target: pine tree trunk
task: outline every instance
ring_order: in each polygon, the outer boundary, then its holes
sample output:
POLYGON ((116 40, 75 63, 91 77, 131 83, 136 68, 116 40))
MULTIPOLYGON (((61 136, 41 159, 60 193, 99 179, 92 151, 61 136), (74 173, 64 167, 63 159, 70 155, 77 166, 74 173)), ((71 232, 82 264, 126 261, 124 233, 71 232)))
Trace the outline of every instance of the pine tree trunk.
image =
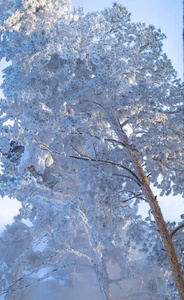
POLYGON ((150 206, 158 229, 161 237, 164 244, 167 256, 170 266, 175 282, 179 295, 181 300, 184 300, 184 280, 180 267, 172 239, 169 233, 161 211, 158 202, 151 189, 146 175, 145 174, 141 165, 135 153, 135 152, 130 150, 130 154, 132 158, 134 166, 136 170, 142 184, 142 188, 144 195, 148 202, 150 206))

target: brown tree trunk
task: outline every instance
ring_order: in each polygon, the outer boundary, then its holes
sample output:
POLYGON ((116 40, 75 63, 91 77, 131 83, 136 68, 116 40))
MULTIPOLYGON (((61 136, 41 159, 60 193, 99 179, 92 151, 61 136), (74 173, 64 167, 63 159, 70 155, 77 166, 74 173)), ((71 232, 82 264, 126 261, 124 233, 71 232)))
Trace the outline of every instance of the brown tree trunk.
POLYGON ((157 200, 155 196, 154 196, 149 184, 148 179, 144 172, 142 167, 135 153, 135 152, 130 150, 130 154, 132 158, 134 166, 140 179, 142 186, 142 188, 144 195, 148 202, 150 206, 158 229, 161 237, 164 244, 167 256, 170 266, 175 282, 179 295, 181 300, 184 300, 184 280, 180 267, 172 239, 169 233, 161 211, 157 200))

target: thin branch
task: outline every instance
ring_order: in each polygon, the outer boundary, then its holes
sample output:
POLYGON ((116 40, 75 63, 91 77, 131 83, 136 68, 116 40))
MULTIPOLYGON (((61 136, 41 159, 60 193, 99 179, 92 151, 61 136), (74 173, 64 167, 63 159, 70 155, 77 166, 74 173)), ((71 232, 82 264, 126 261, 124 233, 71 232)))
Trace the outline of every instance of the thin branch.
POLYGON ((168 111, 158 110, 159 113, 168 114, 175 114, 181 112, 181 107, 176 110, 174 111, 168 111))
POLYGON ((122 128, 128 124, 129 122, 129 120, 131 116, 126 118, 128 119, 126 120, 122 123, 119 125, 121 125, 121 129, 122 128))
POLYGON ((157 159, 153 157, 152 158, 153 160, 159 162, 164 166, 169 169, 176 171, 180 171, 184 172, 184 169, 178 169, 171 166, 169 166, 163 162, 162 161, 162 160, 157 159))
POLYGON ((177 234, 175 233, 180 230, 182 228, 184 228, 184 223, 179 226, 170 234, 171 238, 175 235, 173 234, 177 234))
POLYGON ((121 145, 125 147, 126 147, 126 144, 123 143, 117 140, 113 139, 103 139, 106 141, 113 142, 121 145))
POLYGON ((132 177, 121 174, 111 173, 113 174, 111 175, 118 176, 122 177, 127 178, 134 181, 141 187, 141 186, 140 182, 139 182, 133 178, 132 177))
POLYGON ((168 158, 165 160, 170 161, 175 161, 179 163, 180 164, 184 165, 184 162, 182 162, 176 158, 168 158))
MULTIPOLYGON (((122 201, 124 203, 129 201, 142 195, 142 193, 140 193, 138 194, 133 196, 129 198, 122 201)), ((121 205, 120 204, 120 206, 121 206, 121 205)))
POLYGON ((146 48, 149 46, 149 41, 148 43, 140 47, 139 53, 140 53, 146 48))
POLYGON ((93 147, 96 158, 97 160, 97 154, 95 146, 95 143, 93 143, 93 147))
POLYGON ((146 134, 151 132, 149 131, 139 130, 141 131, 134 131, 133 135, 142 134, 146 134))

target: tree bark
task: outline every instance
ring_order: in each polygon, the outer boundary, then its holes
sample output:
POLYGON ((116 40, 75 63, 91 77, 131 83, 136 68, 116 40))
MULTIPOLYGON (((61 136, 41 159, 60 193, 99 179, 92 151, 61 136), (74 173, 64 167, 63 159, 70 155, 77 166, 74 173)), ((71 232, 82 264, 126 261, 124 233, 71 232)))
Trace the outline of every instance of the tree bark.
POLYGON ((179 295, 181 300, 184 300, 184 280, 180 267, 172 239, 169 233, 165 222, 161 211, 156 197, 154 196, 149 184, 147 176, 146 176, 142 167, 135 153, 135 152, 130 150, 130 154, 132 158, 134 166, 140 179, 142 185, 142 189, 143 193, 151 208, 154 218, 165 248, 167 256, 170 266, 174 279, 179 295))

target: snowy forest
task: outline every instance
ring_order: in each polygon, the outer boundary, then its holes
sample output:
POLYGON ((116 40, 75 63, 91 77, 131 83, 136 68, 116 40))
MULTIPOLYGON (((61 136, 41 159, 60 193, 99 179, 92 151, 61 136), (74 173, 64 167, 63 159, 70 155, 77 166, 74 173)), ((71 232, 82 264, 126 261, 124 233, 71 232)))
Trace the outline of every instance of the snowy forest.
POLYGON ((184 299, 184 215, 181 211, 181 223, 165 222, 157 199, 163 195, 184 195, 184 138, 183 83, 178 78, 170 60, 162 50, 162 42, 165 37, 161 30, 156 30, 153 25, 147 26, 143 23, 133 23, 126 8, 115 2, 112 7, 96 12, 84 14, 82 8, 71 8, 69 0, 1 0, 0 5, 0 57, 11 64, 4 69, 2 89, 4 96, 0 101, 0 155, 2 171, 0 175, 0 197, 16 198, 21 204, 21 208, 12 225, 8 225, 0 237, 0 299, 11 300, 163 300, 184 299), (139 205, 142 201, 148 203, 150 207, 148 218, 144 219, 138 213, 139 205), (152 186, 158 188, 161 194, 154 195, 152 186))

